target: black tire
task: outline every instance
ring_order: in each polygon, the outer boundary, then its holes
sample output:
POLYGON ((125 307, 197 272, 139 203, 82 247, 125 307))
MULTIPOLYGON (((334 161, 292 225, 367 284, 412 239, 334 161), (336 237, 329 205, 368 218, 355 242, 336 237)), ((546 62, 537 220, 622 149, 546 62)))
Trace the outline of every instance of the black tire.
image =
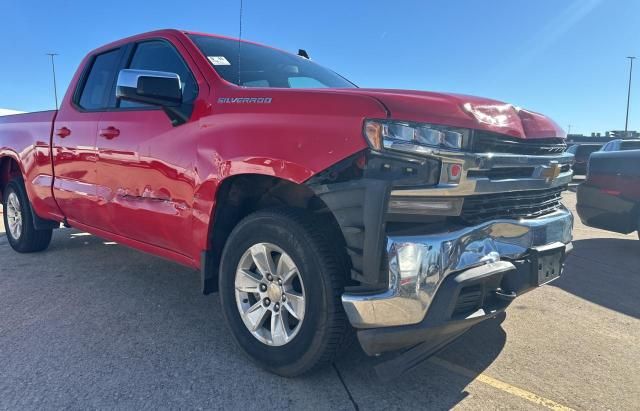
POLYGON ((15 178, 9 182, 5 188, 3 195, 3 199, 4 211, 3 216, 6 233, 9 243, 14 250, 20 253, 29 253, 43 251, 49 246, 52 236, 52 229, 42 230, 36 230, 34 226, 32 210, 24 185, 21 179, 15 178), (14 238, 9 228, 8 213, 7 206, 9 197, 13 192, 19 200, 21 219, 21 225, 22 229, 19 238, 14 238))
POLYGON ((236 341, 248 356, 264 368, 281 376, 290 377, 297 376, 329 363, 347 346, 346 339, 352 336, 352 330, 342 306, 341 300, 346 274, 344 265, 336 255, 335 250, 316 219, 306 212, 293 209, 272 209, 257 212, 246 217, 234 228, 223 250, 219 280, 220 298, 225 319, 236 341), (235 285, 235 275, 240 259, 249 248, 257 243, 270 243, 279 247, 292 258, 305 285, 305 316, 298 332, 292 340, 282 346, 270 346, 255 338, 245 325, 236 304, 235 285))

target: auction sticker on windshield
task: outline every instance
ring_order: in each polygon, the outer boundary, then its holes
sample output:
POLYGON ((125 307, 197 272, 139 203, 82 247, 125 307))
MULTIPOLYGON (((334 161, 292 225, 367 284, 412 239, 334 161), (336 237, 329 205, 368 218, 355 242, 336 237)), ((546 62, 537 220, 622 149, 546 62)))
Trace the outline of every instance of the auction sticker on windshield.
POLYGON ((231 63, 223 56, 208 56, 208 60, 215 66, 224 65, 231 65, 231 63))

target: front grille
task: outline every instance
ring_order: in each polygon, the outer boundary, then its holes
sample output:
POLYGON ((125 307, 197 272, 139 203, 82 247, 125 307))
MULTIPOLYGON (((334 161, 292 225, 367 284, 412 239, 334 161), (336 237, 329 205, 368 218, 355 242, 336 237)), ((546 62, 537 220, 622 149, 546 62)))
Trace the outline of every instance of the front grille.
POLYGON ((470 196, 465 198, 460 218, 465 222, 471 224, 475 224, 492 219, 505 218, 532 218, 544 215, 553 212, 561 207, 561 194, 567 187, 564 186, 550 189, 522 191, 491 194, 470 196))
POLYGON ((473 151, 481 153, 504 153, 526 155, 552 155, 562 153, 566 150, 567 146, 562 138, 549 138, 523 139, 513 138, 495 134, 488 133, 476 132, 473 138, 473 151))
MULTIPOLYGON (((532 177, 536 167, 497 167, 491 169, 469 170, 467 173, 467 177, 472 178, 486 178, 492 180, 498 180, 522 178, 528 178, 532 177)), ((565 164, 560 167, 560 172, 563 173, 570 171, 572 165, 565 164)))

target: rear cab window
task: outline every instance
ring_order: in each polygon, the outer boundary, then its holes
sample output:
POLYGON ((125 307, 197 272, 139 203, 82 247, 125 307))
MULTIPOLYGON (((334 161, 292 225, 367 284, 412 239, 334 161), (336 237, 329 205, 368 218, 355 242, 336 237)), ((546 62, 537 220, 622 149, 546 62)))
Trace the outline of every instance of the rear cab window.
POLYGON ((116 49, 95 55, 81 87, 81 91, 75 102, 81 108, 87 110, 99 110, 108 108, 111 95, 114 90, 116 73, 121 56, 121 49, 116 49))

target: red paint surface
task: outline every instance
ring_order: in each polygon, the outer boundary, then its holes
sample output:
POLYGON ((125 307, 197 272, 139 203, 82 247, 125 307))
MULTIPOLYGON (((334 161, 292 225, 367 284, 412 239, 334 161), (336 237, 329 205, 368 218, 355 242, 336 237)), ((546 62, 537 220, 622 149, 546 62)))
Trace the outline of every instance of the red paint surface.
POLYGON ((62 102, 60 111, 26 114, 0 118, 0 157, 10 157, 19 162, 34 209, 40 217, 61 221, 65 216, 71 225, 136 248, 195 267, 200 266, 200 252, 206 248, 219 185, 226 179, 239 174, 263 174, 301 183, 335 163, 367 147, 362 134, 364 118, 390 118, 481 129, 521 138, 564 136, 564 132, 551 120, 541 115, 508 107, 508 120, 500 126, 480 123, 461 106, 466 103, 487 106, 504 104, 491 100, 461 95, 397 90, 357 89, 295 90, 289 89, 241 88, 222 80, 185 34, 174 30, 162 30, 125 39, 100 48, 94 54, 144 39, 162 38, 171 42, 185 59, 198 83, 199 91, 193 114, 186 124, 174 128, 161 110, 82 112, 71 104, 72 96, 89 56, 82 62, 62 102), (218 104, 218 97, 271 97, 272 104, 218 104), (51 134, 64 128, 71 132, 51 134))

